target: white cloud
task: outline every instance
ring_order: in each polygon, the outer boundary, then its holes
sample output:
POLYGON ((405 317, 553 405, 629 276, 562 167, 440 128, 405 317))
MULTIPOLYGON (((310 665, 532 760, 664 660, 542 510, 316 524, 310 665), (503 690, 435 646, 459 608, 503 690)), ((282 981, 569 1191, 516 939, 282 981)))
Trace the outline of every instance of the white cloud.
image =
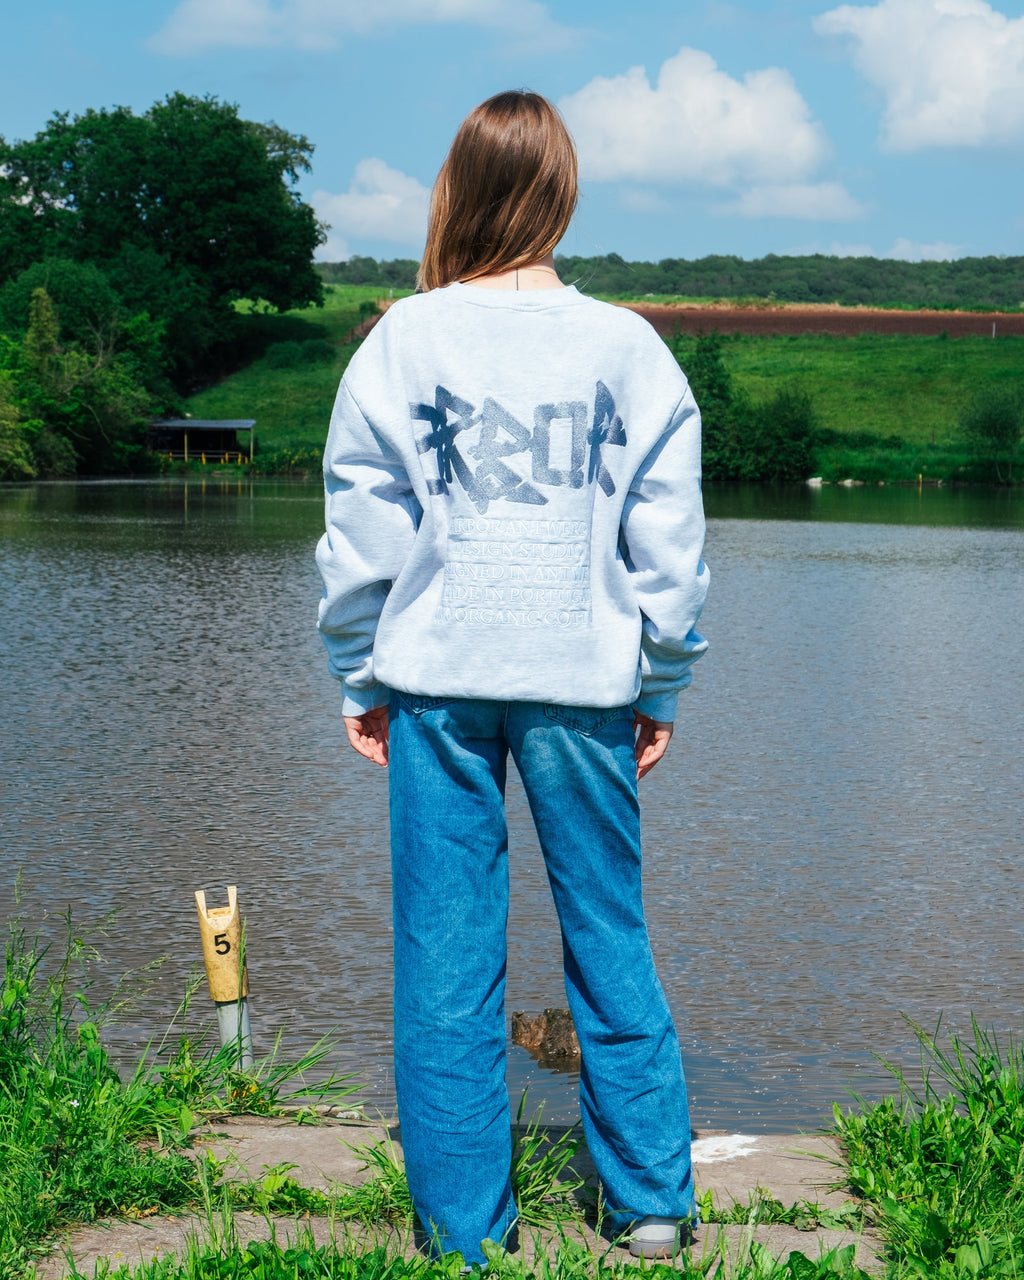
POLYGON ((147 41, 154 51, 170 54, 192 54, 218 48, 290 47, 311 50, 334 49, 343 35, 367 33, 375 28, 417 24, 458 23, 493 28, 519 40, 528 41, 531 48, 563 46, 571 37, 569 31, 555 23, 539 0, 369 0, 243 0, 181 0, 162 28, 147 41))
POLYGON ((1024 136, 1024 18, 1010 19, 983 0, 883 0, 872 6, 842 5, 814 19, 818 34, 845 36, 855 41, 854 64, 884 95, 883 143, 891 150, 906 151, 932 146, 979 146, 1005 143, 1024 136))
POLYGON ((318 189, 312 194, 311 203, 319 219, 331 226, 326 244, 321 247, 317 256, 323 260, 336 261, 348 257, 347 239, 352 237, 391 241, 421 250, 425 238, 430 191, 416 180, 376 158, 367 158, 358 163, 348 192, 337 195, 318 189))
POLYGON ((653 88, 643 67, 634 67, 619 76, 596 78, 558 103, 579 147, 582 178, 599 181, 631 180, 643 183, 694 183, 722 187, 799 182, 808 178, 829 154, 826 136, 785 69, 773 68, 750 72, 740 82, 719 69, 709 54, 686 46, 664 63, 653 88))
MULTIPOLYGON (((718 211, 750 217, 780 217, 831 221, 848 220, 862 215, 865 209, 836 181, 814 181, 815 173, 829 156, 829 141, 786 70, 776 67, 750 72, 740 81, 721 71, 708 53, 685 46, 661 66, 656 85, 652 86, 643 67, 634 67, 618 77, 598 77, 558 103, 578 145, 582 179, 712 187, 732 191, 736 197, 718 211)), ((620 192, 623 205, 639 213, 664 210, 664 200, 644 188, 630 187, 620 192)))
POLYGON ((620 190, 619 197, 622 205, 633 212, 658 214, 670 211, 671 207, 670 203, 657 193, 647 189, 627 187, 620 190))
POLYGON ((866 211, 838 182, 819 182, 756 186, 745 191, 734 201, 721 207, 721 212, 759 218, 772 217, 824 221, 847 221, 863 216, 866 211))
POLYGON ((944 261, 957 259, 967 252, 968 246, 944 242, 923 243, 899 237, 888 251, 879 253, 869 244, 834 242, 824 248, 820 242, 799 246, 789 251, 798 256, 817 254, 839 257, 869 257, 907 261, 944 261))
POLYGON ((877 257, 871 245, 854 243, 843 243, 833 241, 827 249, 823 249, 818 245, 806 247, 793 251, 799 256, 823 253, 829 256, 842 257, 877 257))
POLYGON ((963 256, 966 246, 941 241, 926 243, 914 241, 901 237, 896 240, 893 247, 885 256, 889 258, 910 261, 949 261, 963 256))

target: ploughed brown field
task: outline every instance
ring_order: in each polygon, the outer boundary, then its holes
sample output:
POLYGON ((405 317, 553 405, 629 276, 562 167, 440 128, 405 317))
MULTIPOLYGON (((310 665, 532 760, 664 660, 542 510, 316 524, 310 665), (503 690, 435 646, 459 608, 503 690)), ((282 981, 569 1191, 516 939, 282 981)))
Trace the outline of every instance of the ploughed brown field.
POLYGON ((839 336, 865 333, 937 335, 944 331, 952 338, 975 335, 991 337, 994 323, 997 336, 1024 335, 1024 313, 986 313, 924 310, 904 311, 818 304, 745 306, 727 303, 657 304, 630 302, 620 304, 644 316, 663 337, 678 332, 696 335, 697 331, 765 335, 830 334, 839 336))

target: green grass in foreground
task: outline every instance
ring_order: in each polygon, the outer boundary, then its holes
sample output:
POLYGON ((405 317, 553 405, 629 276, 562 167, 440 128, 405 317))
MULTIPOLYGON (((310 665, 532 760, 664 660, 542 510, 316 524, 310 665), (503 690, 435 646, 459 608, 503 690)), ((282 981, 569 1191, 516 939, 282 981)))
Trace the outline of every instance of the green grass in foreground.
MULTIPOLYGON (((246 1075, 233 1070, 228 1054, 200 1054, 181 1036, 161 1061, 149 1055, 128 1080, 115 1069, 102 1044, 103 1014, 87 1004, 91 946, 69 923, 66 950, 47 974, 46 955, 15 922, 8 937, 0 1001, 0 1279, 19 1280, 59 1228, 105 1216, 138 1217, 190 1209, 205 1217, 208 1237, 181 1256, 114 1272, 138 1280, 205 1280, 209 1277, 297 1280, 301 1277, 349 1277, 353 1280, 439 1280, 458 1274, 458 1256, 436 1263, 402 1257, 413 1219, 403 1170, 386 1146, 362 1152, 374 1177, 361 1187, 321 1192, 295 1183, 285 1165, 249 1182, 226 1181, 217 1160, 190 1161, 181 1154, 196 1119, 216 1113, 276 1110, 289 1079, 318 1062, 327 1051, 321 1046, 297 1065, 270 1059, 246 1075), (387 1247, 371 1249, 338 1236, 337 1244, 240 1244, 232 1229, 233 1213, 241 1207, 267 1216, 320 1214, 340 1225, 353 1221, 389 1234, 387 1247)), ((971 1040, 952 1039, 947 1050, 919 1029, 924 1086, 915 1091, 897 1069, 897 1096, 834 1115, 845 1162, 837 1181, 863 1199, 833 1210, 802 1203, 787 1207, 759 1192, 748 1205, 719 1206, 704 1196, 699 1242, 677 1268, 633 1263, 612 1246, 595 1255, 572 1236, 574 1225, 601 1209, 576 1178, 565 1176, 576 1147, 571 1136, 550 1142, 537 1124, 517 1124, 513 1179, 526 1233, 544 1230, 559 1246, 553 1259, 527 1263, 494 1250, 490 1271, 509 1280, 639 1280, 640 1275, 728 1280, 865 1280, 849 1247, 811 1261, 798 1252, 777 1260, 753 1240, 752 1227, 782 1221, 800 1228, 876 1225, 888 1248, 884 1274, 890 1279, 983 1280, 1024 1276, 1024 1055, 1014 1043, 1005 1049, 976 1025, 971 1040), (738 1252, 714 1227, 732 1223, 745 1228, 738 1252)), ((312 1090, 297 1076, 302 1095, 350 1092, 352 1087, 334 1079, 312 1090)))
MULTIPOLYGON (((311 1232, 300 1233, 295 1243, 250 1243, 245 1247, 192 1245, 184 1258, 167 1258, 134 1268, 127 1266, 101 1273, 110 1280, 273 1280, 456 1280, 462 1273, 462 1257, 456 1253, 434 1263, 420 1256, 406 1257, 395 1247, 379 1246, 360 1252, 340 1244, 317 1245, 311 1232)), ((607 1253, 598 1257, 578 1241, 562 1239, 550 1260, 542 1251, 532 1265, 493 1246, 486 1274, 502 1280, 692 1280, 726 1279, 735 1280, 870 1280, 852 1261, 853 1247, 832 1251, 813 1261, 798 1252, 783 1260, 774 1259, 761 1245, 751 1244, 748 1257, 734 1262, 716 1248, 701 1257, 682 1257, 675 1266, 664 1263, 638 1264, 607 1253)), ((475 1266, 470 1275, 478 1277, 484 1272, 475 1266)))
POLYGON ((835 1130, 843 1145, 849 1188, 875 1205, 879 1226, 891 1252, 890 1275, 952 1279, 1024 1275, 1024 1057, 1018 1044, 1003 1048, 975 1023, 969 1041, 953 1036, 948 1050, 920 1028, 914 1028, 921 1048, 923 1087, 915 1090, 900 1070, 891 1068, 898 1084, 898 1096, 845 1115, 836 1107, 835 1130))
MULTIPOLYGON (((68 917, 65 949, 48 970, 48 949, 27 938, 19 921, 9 927, 0 992, 0 1278, 19 1276, 45 1239, 64 1225, 112 1215, 143 1217, 156 1210, 180 1210, 197 1203, 201 1189, 199 1167, 180 1153, 195 1122, 208 1115, 273 1111, 290 1093, 288 1083, 294 1081, 304 1097, 336 1099, 357 1088, 336 1076, 307 1087, 302 1074, 319 1067, 331 1050, 323 1041, 297 1062, 284 1064, 276 1051, 247 1072, 235 1071, 231 1049, 205 1052, 181 1033, 163 1055, 146 1055, 131 1077, 123 1079, 102 1044, 102 1026, 125 1004, 117 993, 103 1009, 89 1007, 90 965, 96 956, 88 935, 74 929, 68 917)), ((120 985, 139 984, 140 974, 129 974, 120 985)))

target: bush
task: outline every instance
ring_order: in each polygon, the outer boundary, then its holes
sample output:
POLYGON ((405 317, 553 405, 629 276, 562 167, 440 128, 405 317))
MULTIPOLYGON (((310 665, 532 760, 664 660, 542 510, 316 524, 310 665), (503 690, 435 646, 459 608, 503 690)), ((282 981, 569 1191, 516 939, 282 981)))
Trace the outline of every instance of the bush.
POLYGON ((266 474, 317 475, 321 472, 323 463, 323 450, 321 446, 299 444, 262 451, 258 446, 251 470, 256 474, 266 474))
POLYGON ((692 349, 685 338, 674 339, 673 350, 685 370, 701 412, 703 439, 703 474, 710 480, 803 480, 811 474, 816 430, 811 396, 794 384, 781 388, 763 403, 753 402, 735 392, 722 354, 723 338, 717 331, 699 335, 692 349))
POLYGON ((752 427, 740 463, 744 478, 776 480, 804 480, 811 474, 813 467, 812 451, 816 435, 814 412, 810 396, 795 386, 780 388, 767 402, 753 406, 749 411, 752 427))
POLYGON ((337 347, 327 339, 312 339, 304 341, 286 341, 274 343, 267 348, 264 359, 268 367, 278 369, 297 368, 310 365, 324 364, 333 362, 339 353, 337 347))
POLYGON ((960 420, 961 433, 978 452, 994 462, 997 480, 1012 480, 1012 468, 1024 425, 1024 395, 1019 387, 987 388, 974 396, 962 414, 960 420), (1005 462, 1006 476, 1001 472, 1005 462))
POLYGON ((0 480, 29 480, 35 478, 37 471, 31 445, 17 409, 13 402, 11 376, 0 375, 0 480))

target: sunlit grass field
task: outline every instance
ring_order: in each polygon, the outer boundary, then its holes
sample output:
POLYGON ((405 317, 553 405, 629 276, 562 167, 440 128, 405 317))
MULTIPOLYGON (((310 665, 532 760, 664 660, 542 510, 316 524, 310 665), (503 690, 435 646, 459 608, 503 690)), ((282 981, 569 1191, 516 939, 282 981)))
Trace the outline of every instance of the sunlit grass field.
MULTIPOLYGON (((756 400, 766 400, 782 385, 792 385, 810 394, 818 427, 850 440, 833 439, 819 447, 819 468, 830 474, 858 474, 869 479, 902 479, 922 473, 931 477, 968 475, 970 453, 959 437, 958 418, 971 396, 982 389, 1024 381, 1024 337, 957 337, 864 334, 848 337, 809 334, 797 336, 727 335, 722 352, 736 388, 756 400), (894 436, 904 447, 894 449, 894 436)), ((262 468, 314 470, 324 442, 337 385, 358 343, 345 341, 360 319, 360 306, 387 298, 389 291, 376 286, 328 286, 326 306, 259 318, 272 342, 304 345, 288 364, 272 347, 254 363, 190 398, 186 409, 195 417, 256 419, 256 435, 262 468)), ((688 341, 679 341, 679 357, 685 370, 688 341)))
POLYGON ((272 351, 215 385, 194 394, 185 405, 188 413, 197 418, 255 418, 258 449, 263 452, 322 450, 337 386, 357 343, 345 340, 360 320, 360 305, 388 297, 389 290, 362 286, 328 286, 325 306, 260 317, 269 331, 280 328, 279 342, 302 343, 325 340, 335 345, 333 359, 320 359, 275 367, 272 351))
POLYGON ((896 435, 914 445, 952 443, 957 437, 959 414, 971 395, 979 389, 1024 380, 1024 338, 1018 336, 945 338, 926 336, 864 334, 853 337, 809 335, 760 337, 743 335, 726 339, 723 356, 737 386, 759 400, 767 397, 783 382, 796 383, 811 396, 820 427, 845 433, 869 432, 881 436, 896 435))

